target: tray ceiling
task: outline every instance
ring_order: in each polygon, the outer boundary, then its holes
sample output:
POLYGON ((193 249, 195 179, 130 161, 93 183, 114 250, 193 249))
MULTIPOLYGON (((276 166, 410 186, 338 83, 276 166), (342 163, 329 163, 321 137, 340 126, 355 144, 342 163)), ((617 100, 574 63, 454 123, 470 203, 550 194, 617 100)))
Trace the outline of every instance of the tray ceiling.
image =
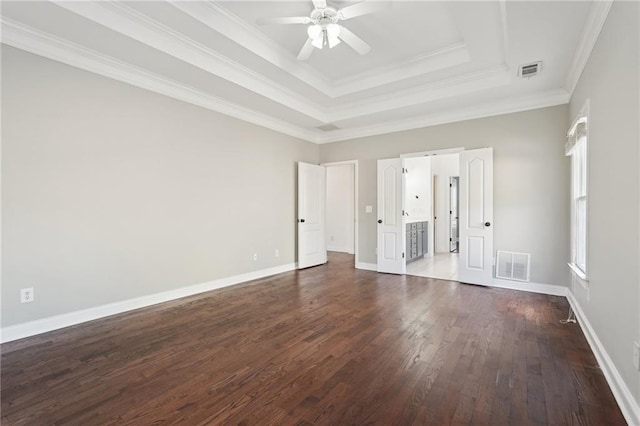
MULTIPOLYGON (((2 43, 314 142, 321 143, 460 120, 567 103, 610 7, 610 2, 512 2, 502 1, 462 2, 367 0, 379 4, 379 11, 340 22, 372 47, 368 54, 360 55, 343 42, 333 48, 314 49, 307 62, 296 58, 307 38, 306 25, 257 25, 258 19, 291 16, 308 16, 313 8, 311 1, 226 1, 52 2, 48 1, 2 2, 2 43), (518 78, 518 66, 542 60, 542 72, 529 79, 518 78)), ((358 2, 329 0, 327 4, 338 9, 358 2)))

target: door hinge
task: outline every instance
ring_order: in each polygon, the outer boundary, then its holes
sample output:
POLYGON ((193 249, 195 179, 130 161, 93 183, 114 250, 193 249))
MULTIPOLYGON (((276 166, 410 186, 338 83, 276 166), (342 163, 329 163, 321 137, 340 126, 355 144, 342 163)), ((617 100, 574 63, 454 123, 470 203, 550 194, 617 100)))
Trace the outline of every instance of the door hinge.
POLYGON ((402 258, 405 258, 405 254, 403 251, 402 256, 402 258))
POLYGON ((452 238, 450 238, 449 241, 452 242, 452 238))
POLYGON ((408 173, 408 169, 404 168, 402 168, 402 173, 404 174, 408 173))

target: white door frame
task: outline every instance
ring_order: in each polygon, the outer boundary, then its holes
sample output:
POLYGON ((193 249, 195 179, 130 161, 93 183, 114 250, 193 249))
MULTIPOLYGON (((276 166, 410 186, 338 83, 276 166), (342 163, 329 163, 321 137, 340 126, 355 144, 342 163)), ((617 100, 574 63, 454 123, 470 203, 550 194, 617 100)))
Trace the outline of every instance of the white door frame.
POLYGON ((358 264, 359 240, 359 185, 358 160, 348 160, 344 161, 340 161, 334 162, 322 163, 319 165, 326 167, 345 165, 354 165, 354 260, 354 265, 356 268, 358 264))

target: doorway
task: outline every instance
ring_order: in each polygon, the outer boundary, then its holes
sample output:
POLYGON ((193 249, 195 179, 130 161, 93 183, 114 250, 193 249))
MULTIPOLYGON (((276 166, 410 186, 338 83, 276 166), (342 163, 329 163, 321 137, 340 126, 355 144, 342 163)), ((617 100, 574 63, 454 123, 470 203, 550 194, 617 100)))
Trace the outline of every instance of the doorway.
MULTIPOLYGON (((470 150, 456 149, 443 151, 401 155, 400 158, 381 159, 377 160, 377 200, 378 204, 377 235, 377 258, 376 271, 401 275, 407 273, 407 255, 412 263, 430 258, 435 259, 438 254, 445 253, 450 268, 457 258, 457 272, 443 279, 451 279, 469 284, 492 285, 493 267, 493 148, 479 148, 470 150), (432 184, 434 175, 449 178, 436 179, 435 197, 425 197, 431 201, 432 221, 418 221, 420 214, 412 214, 409 201, 420 200, 420 196, 406 184, 410 181, 411 170, 409 166, 413 157, 430 157, 431 179, 418 180, 421 189, 432 184), (459 235, 459 254, 451 252, 450 196, 449 177, 459 176, 459 198, 457 227, 459 235), (426 228, 432 237, 420 244, 419 231, 426 228), (457 161, 455 155, 448 158, 446 154, 458 154, 457 161), (444 181, 446 188, 439 186, 444 181)), ((436 272, 432 269, 426 272, 414 265, 409 273, 422 276, 435 277, 436 272)))
POLYGON ((406 211, 407 238, 411 237, 410 230, 415 225, 419 236, 422 227, 423 250, 416 256, 407 256, 406 274, 425 277, 452 280, 458 280, 458 252, 457 247, 459 237, 457 233, 459 165, 459 154, 455 153, 441 154, 405 158, 406 171, 404 196, 406 211))
POLYGON ((325 235, 327 252, 347 253, 354 255, 354 263, 357 264, 358 238, 357 184, 358 178, 358 167, 357 160, 321 164, 326 168, 326 230, 325 235))

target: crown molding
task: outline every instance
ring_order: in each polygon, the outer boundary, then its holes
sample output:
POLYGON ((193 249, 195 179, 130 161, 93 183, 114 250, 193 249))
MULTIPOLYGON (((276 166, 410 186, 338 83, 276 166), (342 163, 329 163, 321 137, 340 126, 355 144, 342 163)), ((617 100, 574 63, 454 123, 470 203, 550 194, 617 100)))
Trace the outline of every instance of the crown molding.
MULTIPOLYGON (((457 77, 388 95, 362 99, 340 108, 334 108, 317 103, 229 59, 176 31, 148 17, 129 6, 116 2, 71 2, 50 0, 55 4, 69 11, 126 36, 191 65, 213 74, 320 122, 325 123, 336 122, 369 114, 424 103, 431 100, 460 95, 504 84, 504 78, 499 82, 493 77, 484 82, 471 82, 478 78, 477 73, 462 77, 465 84, 457 77)), ((457 63, 468 55, 467 47, 460 44, 423 57, 399 74, 406 76, 422 71, 427 67, 439 67, 438 62, 445 64, 457 63)), ((354 90, 363 90, 368 85, 388 82, 394 69, 404 68, 406 64, 385 70, 379 77, 365 76, 361 83, 354 85, 354 90)), ((208 7, 215 11, 215 7, 208 3, 208 7)), ((224 18, 216 18, 222 23, 224 18)))
POLYGON ((513 78, 505 64, 491 69, 464 75, 396 92, 393 97, 384 95, 368 98, 365 103, 357 102, 332 109, 330 116, 331 122, 335 122, 360 117, 377 113, 421 104, 447 98, 511 84, 513 78))
POLYGON ((2 28, 2 43, 31 53, 148 90, 270 129, 291 136, 312 142, 317 143, 319 132, 306 129, 241 106, 175 82, 166 78, 99 53, 16 22, 5 17, 1 17, 0 21, 2 28))
POLYGON ((471 55, 465 43, 457 43, 439 50, 417 57, 396 65, 369 70, 343 79, 337 80, 334 84, 330 93, 333 98, 338 97, 374 88, 404 80, 439 70, 471 62, 471 55))
POLYGON ((579 43, 567 76, 565 87, 570 94, 572 94, 586 65, 588 60, 600 34, 613 3, 613 0, 600 0, 592 3, 590 12, 579 43))
MULTIPOLYGON (((509 113, 568 103, 571 93, 563 89, 552 90, 541 94, 522 96, 471 107, 446 111, 405 119, 385 122, 370 126, 326 132, 302 127, 209 94, 76 44, 29 27, 18 22, 2 17, 2 43, 60 62, 249 122, 291 136, 315 143, 327 143, 509 113)), ((303 98, 292 100, 307 105, 304 111, 295 109, 322 122, 336 122, 473 92, 508 83, 508 68, 504 65, 496 68, 457 77, 397 92, 390 96, 377 96, 349 104, 336 110, 311 103, 303 98)), ((94 21, 111 28, 109 21, 120 21, 114 30, 137 34, 151 42, 150 46, 165 43, 169 50, 178 50, 183 47, 195 50, 200 49, 194 42, 170 29, 165 29, 153 21, 148 25, 148 19, 142 15, 133 20, 128 19, 131 9, 119 4, 108 3, 109 8, 105 14, 94 8, 105 4, 65 3, 63 7, 81 11, 82 16, 99 14, 104 16, 94 21), (160 32, 165 32, 160 39, 152 40, 160 32)), ((207 51, 198 53, 217 63, 227 72, 248 73, 237 78, 252 80, 251 84, 262 84, 265 91, 280 92, 280 88, 263 77, 234 63, 214 52, 207 51)), ((598 28, 594 39, 594 30, 586 31, 581 46, 589 44, 584 40, 592 40, 590 52, 610 8, 610 1, 607 8, 593 6, 590 21, 590 28, 598 28)), ((281 97, 273 100, 284 104, 281 97)))
POLYGON ((288 51, 253 27, 215 2, 190 2, 169 0, 170 4, 177 9, 236 43, 315 89, 320 93, 326 95, 331 89, 331 81, 305 62, 294 59, 288 51))
POLYGON ((460 109, 446 111, 413 118, 381 123, 377 125, 329 132, 319 138, 318 143, 323 144, 391 133, 420 128, 462 121, 506 114, 536 109, 565 104, 569 102, 570 94, 563 89, 556 89, 541 94, 522 96, 460 109))
POLYGON ((508 26, 506 6, 507 6, 507 0, 499 0, 498 3, 500 16, 501 32, 502 41, 503 57, 504 62, 508 64, 509 63, 508 36, 508 26))
POLYGON ((222 34, 231 40, 317 90, 332 99, 403 80, 438 70, 470 62, 471 57, 466 45, 461 42, 409 60, 397 65, 370 70, 333 82, 304 62, 299 61, 287 51, 240 18, 215 2, 204 3, 172 1, 173 6, 212 29, 222 34))
POLYGON ((319 131, 306 129, 210 95, 172 81, 166 78, 99 53, 81 46, 31 28, 2 16, 0 20, 2 28, 2 43, 50 59, 189 103, 304 140, 315 143, 327 143, 406 130, 539 108, 563 104, 569 102, 569 93, 561 89, 537 95, 515 98, 474 107, 403 120, 382 123, 378 125, 324 133, 319 131))
POLYGON ((121 3, 111 2, 71 2, 51 0, 57 5, 76 14, 120 33, 171 56, 254 92, 319 121, 328 122, 325 110, 298 94, 225 57, 197 42, 121 3))

